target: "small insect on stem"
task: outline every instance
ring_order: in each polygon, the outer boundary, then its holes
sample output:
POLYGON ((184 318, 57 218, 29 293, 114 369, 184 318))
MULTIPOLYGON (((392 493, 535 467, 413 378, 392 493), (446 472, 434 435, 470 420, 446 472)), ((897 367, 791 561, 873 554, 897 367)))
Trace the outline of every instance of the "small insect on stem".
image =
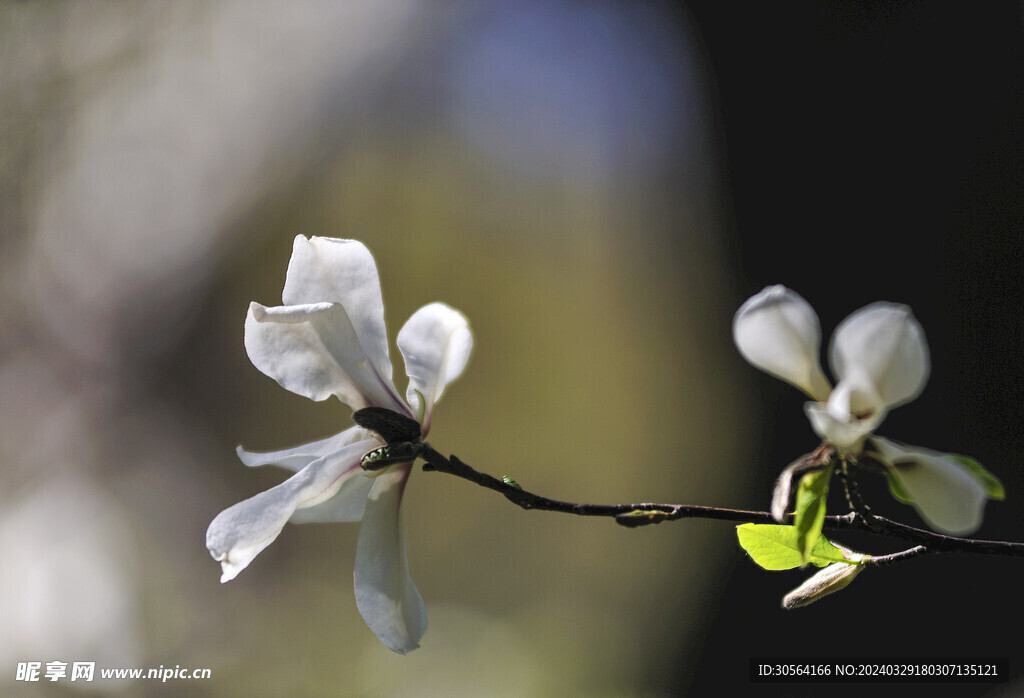
POLYGON ((395 464, 412 462, 424 452, 426 445, 422 442, 414 442, 409 441, 403 442, 391 443, 373 450, 364 455, 360 462, 361 468, 368 472, 375 472, 395 464))
POLYGON ((512 487, 518 490, 522 490, 522 487, 511 477, 507 475, 503 475, 501 479, 504 484, 512 487))

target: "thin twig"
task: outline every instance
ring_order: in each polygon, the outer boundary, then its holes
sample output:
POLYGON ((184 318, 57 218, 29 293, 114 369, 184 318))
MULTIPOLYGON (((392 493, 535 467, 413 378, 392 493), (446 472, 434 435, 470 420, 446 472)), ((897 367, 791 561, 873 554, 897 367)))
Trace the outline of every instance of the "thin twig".
POLYGON ((873 519, 878 528, 873 532, 879 535, 906 540, 927 548, 927 553, 968 553, 1010 556, 1024 556, 1024 543, 965 538, 937 533, 903 524, 874 514, 873 519))
MULTIPOLYGON (((637 527, 685 518, 700 518, 724 520, 745 523, 776 523, 770 513, 708 506, 674 504, 638 503, 608 505, 566 502, 541 496, 528 491, 509 479, 501 480, 476 470, 453 455, 447 459, 426 443, 423 457, 427 462, 423 470, 443 472, 469 481, 486 488, 499 492, 512 502, 524 509, 551 511, 576 515, 611 517, 619 524, 628 527, 637 527)), ((826 517, 827 522, 831 522, 834 528, 844 528, 850 525, 849 520, 844 517, 826 517)))
POLYGON ((839 467, 836 472, 842 484, 846 501, 851 510, 855 513, 864 527, 873 532, 877 530, 876 517, 863 500, 856 480, 849 471, 850 461, 842 457, 839 462, 839 467))
POLYGON ((870 556, 864 559, 861 564, 868 566, 887 566, 913 557, 917 557, 931 552, 924 546, 919 545, 905 550, 890 554, 878 556, 870 556))
MULTIPOLYGON (((541 496, 524 489, 510 478, 499 479, 476 470, 453 455, 446 458, 428 444, 424 444, 424 470, 446 473, 500 493, 520 508, 550 511, 583 516, 613 517, 616 523, 631 528, 686 518, 716 519, 742 523, 776 524, 770 512, 755 511, 696 505, 653 503, 614 504, 610 505, 566 502, 541 496)), ((909 526, 872 513, 869 524, 854 510, 846 515, 826 515, 823 528, 827 530, 864 530, 877 535, 914 542, 915 547, 888 555, 873 557, 867 564, 884 565, 930 553, 967 553, 1012 556, 1024 556, 1024 543, 969 539, 941 534, 909 526)))

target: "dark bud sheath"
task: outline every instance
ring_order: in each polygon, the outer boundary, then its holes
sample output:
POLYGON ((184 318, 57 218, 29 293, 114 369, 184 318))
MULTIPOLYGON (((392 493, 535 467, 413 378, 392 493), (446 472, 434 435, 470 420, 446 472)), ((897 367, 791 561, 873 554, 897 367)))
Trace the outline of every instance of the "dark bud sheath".
POLYGON ((381 407, 368 407, 353 412, 353 419, 359 426, 374 431, 388 444, 403 442, 415 442, 421 440, 422 432, 419 423, 406 415, 381 407))

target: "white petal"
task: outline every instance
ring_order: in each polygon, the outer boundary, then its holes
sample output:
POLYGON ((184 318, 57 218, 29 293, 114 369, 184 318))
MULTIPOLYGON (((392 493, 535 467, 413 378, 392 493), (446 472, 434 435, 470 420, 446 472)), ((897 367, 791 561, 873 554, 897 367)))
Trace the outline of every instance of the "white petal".
POLYGON ((802 297, 784 286, 778 285, 766 288, 746 301, 735 314, 733 325, 734 341, 742 356, 754 366, 794 385, 816 400, 824 400, 829 394, 830 386, 821 369, 819 360, 820 346, 820 328, 818 319, 813 309, 802 297))
POLYGON ((253 452, 245 450, 240 446, 236 448, 236 452, 242 462, 249 467, 255 467, 267 465, 275 465, 297 472, 313 461, 335 452, 352 443, 359 441, 374 439, 373 433, 357 426, 348 429, 331 437, 292 448, 271 452, 253 452))
MULTIPOLYGON (((328 499, 312 506, 295 510, 288 522, 295 524, 316 523, 333 523, 358 522, 363 518, 367 498, 374 483, 374 478, 368 476, 364 471, 345 478, 337 492, 328 499)), ((369 450, 378 446, 378 441, 369 450)))
POLYGON ((880 424, 888 410, 888 404, 879 394, 870 376, 861 371, 847 373, 839 382, 828 398, 828 411, 835 419, 848 422, 860 419, 866 419, 876 415, 881 415, 874 426, 880 424))
POLYGON ((456 310, 442 303, 431 303, 417 310, 409 319, 398 334, 397 343, 403 355, 410 381, 407 393, 407 399, 416 415, 420 417, 425 434, 429 429, 430 417, 433 406, 440 398, 447 384, 459 377, 467 364, 473 345, 473 338, 466 317, 456 310), (425 403, 421 404, 420 395, 425 403))
POLYGON ((422 599, 409 574, 400 504, 405 485, 411 469, 411 465, 393 467, 376 478, 367 502, 358 539, 354 575, 354 583, 357 606, 366 623, 383 644, 393 651, 404 654, 416 648, 427 627, 426 611, 422 599))
POLYGON ((883 421, 887 413, 886 405, 878 396, 871 382, 861 376, 848 376, 836 386, 829 396, 827 403, 805 403, 805 410, 814 430, 820 437, 846 454, 856 455, 861 451, 864 441, 883 421))
POLYGON ((364 352, 344 308, 338 304, 326 303, 268 308, 251 302, 245 325, 245 346, 251 361, 260 370, 290 391, 318 401, 334 395, 355 410, 372 405, 408 412, 389 379, 385 380, 375 371, 373 363, 364 352))
MULTIPOLYGON (((891 408, 916 398, 923 389, 930 371, 929 353, 923 330, 907 306, 880 302, 858 310, 841 323, 833 336, 830 359, 835 376, 841 382, 849 376, 857 375, 870 382, 886 408, 891 408)), ((877 406, 857 406, 866 410, 877 406)))
POLYGON ((285 524, 297 509, 312 507, 331 498, 339 491, 346 479, 363 476, 359 462, 362 456, 376 445, 376 440, 356 442, 331 455, 314 461, 281 484, 224 510, 213 521, 208 528, 206 542, 212 556, 222 564, 222 583, 231 580, 277 537, 285 524))
MULTIPOLYGON (((355 442, 366 442, 360 446, 368 451, 378 447, 381 443, 373 432, 356 426, 326 439, 279 451, 262 453, 250 452, 239 447, 235 450, 245 465, 252 467, 267 465, 283 467, 296 472, 317 459, 330 455, 355 442)), ((312 507, 296 510, 289 520, 293 524, 339 522, 355 522, 361 519, 366 498, 374 481, 370 477, 353 477, 345 479, 337 493, 325 501, 312 507)))
POLYGON ((858 455, 862 449, 865 438, 869 436, 884 418, 886 412, 876 412, 862 419, 837 416, 825 403, 807 402, 805 406, 805 412, 816 434, 825 441, 831 444, 844 454, 858 455))
POLYGON ((294 241, 282 298, 284 306, 335 302, 343 307, 366 356, 380 380, 388 384, 392 383, 392 366, 390 361, 381 289, 376 264, 369 250, 359 241, 320 237, 305 238, 299 234, 294 241))
POLYGON ((872 443, 878 452, 881 461, 890 468, 913 501, 915 508, 928 525, 935 530, 954 535, 967 535, 980 528, 986 496, 985 485, 946 454, 919 448, 903 446, 878 436, 872 438, 872 443))

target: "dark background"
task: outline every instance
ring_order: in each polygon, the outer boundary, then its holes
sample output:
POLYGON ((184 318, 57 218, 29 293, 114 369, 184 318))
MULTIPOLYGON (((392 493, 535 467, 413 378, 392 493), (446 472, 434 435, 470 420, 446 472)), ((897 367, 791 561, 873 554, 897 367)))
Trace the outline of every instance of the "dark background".
MULTIPOLYGON (((1024 48, 1020 3, 723 3, 685 2, 703 41, 718 100, 718 135, 724 147, 726 179, 743 291, 751 294, 770 283, 784 283, 802 294, 819 312, 824 339, 849 312, 877 299, 909 304, 925 329, 932 355, 932 375, 921 398, 890 413, 879 433, 910 444, 973 455, 1001 478, 1008 491, 1006 502, 989 503, 979 537, 1022 539, 1021 406, 1024 389, 1021 378, 1024 217, 1024 48)), ((936 556, 865 572, 840 596, 798 611, 744 603, 751 590, 776 584, 779 597, 792 586, 792 576, 776 581, 739 556, 715 606, 708 608, 703 653, 680 664, 680 678, 691 676, 694 696, 745 687, 750 657, 802 658, 1009 657, 1011 677, 1024 677, 1024 645, 1019 634, 1021 560, 1000 557, 936 556)), ((757 383, 769 427, 757 485, 765 502, 778 469, 811 447, 799 416, 803 395, 762 373, 757 383)), ((913 511, 892 502, 878 483, 863 483, 872 505, 909 523, 920 523, 913 511)), ((912 686, 930 694, 987 695, 993 686, 912 686)), ((842 541, 892 549, 889 542, 843 535, 842 541)), ((780 686, 750 692, 777 695, 780 686)), ((898 690, 881 684, 870 691, 898 690)), ((789 685, 786 695, 805 690, 789 685)))

